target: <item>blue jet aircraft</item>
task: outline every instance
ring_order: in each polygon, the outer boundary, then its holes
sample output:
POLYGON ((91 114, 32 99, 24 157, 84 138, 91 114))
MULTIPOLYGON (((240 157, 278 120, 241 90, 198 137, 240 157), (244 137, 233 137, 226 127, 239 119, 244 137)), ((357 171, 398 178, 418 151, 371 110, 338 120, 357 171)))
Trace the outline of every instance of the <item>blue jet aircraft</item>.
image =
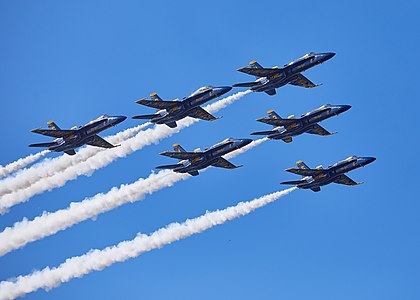
POLYGON ((345 173, 364 166, 371 163, 377 159, 373 157, 362 157, 352 156, 329 167, 327 169, 323 169, 322 164, 314 169, 311 169, 304 163, 301 160, 297 162, 298 169, 290 168, 285 171, 304 176, 301 180, 283 182, 280 184, 290 184, 302 189, 310 189, 315 192, 321 191, 320 187, 334 182, 335 183, 354 186, 355 185, 362 184, 362 182, 356 182, 349 178, 345 173))
POLYGON ((193 176, 199 175, 198 170, 211 166, 229 169, 234 169, 240 167, 234 165, 221 156, 246 146, 253 141, 250 139, 239 139, 229 138, 216 144, 202 152, 199 148, 191 152, 186 152, 179 144, 174 144, 173 147, 175 152, 168 152, 168 151, 160 153, 162 155, 181 160, 177 164, 158 166, 157 169, 171 169, 175 172, 182 173, 188 173, 193 176))
POLYGON ((152 107, 157 109, 156 114, 134 116, 133 119, 147 119, 156 124, 165 124, 170 127, 173 128, 177 127, 176 121, 180 120, 188 116, 204 120, 211 121, 218 119, 199 106, 222 95, 230 91, 232 88, 228 86, 217 87, 205 86, 207 87, 202 87, 188 97, 182 99, 182 101, 164 101, 155 93, 150 94, 151 100, 143 99, 136 101, 136 103, 147 106, 152 107))
POLYGON ((29 147, 47 147, 49 151, 60 152, 64 152, 69 155, 76 155, 75 149, 86 144, 88 145, 106 148, 111 148, 116 147, 97 135, 100 132, 116 125, 127 119, 125 116, 111 116, 103 115, 94 120, 90 121, 86 125, 77 127, 75 126, 69 130, 61 130, 53 121, 49 121, 48 124, 49 129, 39 129, 39 128, 32 130, 32 132, 56 138, 53 142, 33 144, 29 145, 29 147))
POLYGON ((303 72, 332 58, 336 53, 315 53, 311 52, 287 64, 282 68, 275 67, 271 68, 264 68, 254 60, 250 62, 248 66, 238 69, 238 71, 255 76, 257 81, 252 82, 233 84, 232 87, 248 87, 255 92, 264 92, 271 96, 277 94, 275 89, 285 85, 290 84, 307 88, 312 88, 320 85, 312 83, 311 81, 301 74, 303 72))
POLYGON ((274 126, 274 129, 270 131, 254 132, 250 135, 265 135, 270 139, 276 140, 281 139, 285 142, 288 143, 292 142, 292 137, 305 133, 314 134, 325 136, 333 134, 336 132, 331 133, 318 124, 319 122, 344 112, 352 107, 349 105, 336 105, 326 104, 316 109, 301 116, 301 118, 295 119, 293 114, 286 119, 281 118, 274 110, 268 110, 268 116, 258 119, 257 121, 274 126))

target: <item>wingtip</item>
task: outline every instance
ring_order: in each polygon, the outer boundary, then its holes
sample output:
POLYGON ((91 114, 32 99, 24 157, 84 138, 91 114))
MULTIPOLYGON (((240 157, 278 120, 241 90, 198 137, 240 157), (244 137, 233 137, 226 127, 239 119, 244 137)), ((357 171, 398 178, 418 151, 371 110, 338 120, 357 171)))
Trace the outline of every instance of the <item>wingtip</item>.
POLYGON ((40 131, 40 128, 36 128, 29 131, 31 132, 35 132, 36 133, 39 129, 40 131))

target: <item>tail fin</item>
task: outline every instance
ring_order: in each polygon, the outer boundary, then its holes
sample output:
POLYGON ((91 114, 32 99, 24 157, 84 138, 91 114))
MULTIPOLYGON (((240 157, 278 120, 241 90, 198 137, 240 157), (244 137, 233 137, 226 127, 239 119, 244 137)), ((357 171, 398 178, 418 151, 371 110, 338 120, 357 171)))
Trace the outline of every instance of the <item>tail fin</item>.
MULTIPOLYGON (((156 94, 158 93, 154 92, 150 94, 151 99, 154 101, 164 101, 156 94)), ((156 111, 158 111, 161 109, 156 109, 156 111)))
POLYGON ((54 121, 50 121, 47 123, 49 128, 52 130, 60 130, 60 127, 57 125, 56 124, 54 121))
POLYGON ((311 169, 301 160, 300 160, 296 162, 296 166, 297 165, 299 169, 311 169))
POLYGON ((279 119, 277 120, 283 119, 273 110, 269 110, 267 113, 270 119, 279 119))
MULTIPOLYGON (((250 62, 249 61, 249 65, 252 69, 253 68, 259 69, 263 67, 255 60, 254 60, 250 62)), ((255 75, 256 79, 260 78, 260 76, 256 76, 255 75)))
POLYGON ((178 144, 174 144, 173 147, 174 151, 177 152, 186 152, 184 148, 178 144))

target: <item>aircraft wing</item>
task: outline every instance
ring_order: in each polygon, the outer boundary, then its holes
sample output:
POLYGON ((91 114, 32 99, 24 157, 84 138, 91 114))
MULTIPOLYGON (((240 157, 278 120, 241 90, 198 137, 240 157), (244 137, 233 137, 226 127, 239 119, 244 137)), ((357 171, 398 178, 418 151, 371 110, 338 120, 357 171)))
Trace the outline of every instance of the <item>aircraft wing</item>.
POLYGON ((319 86, 319 84, 315 84, 308 79, 304 76, 302 74, 298 74, 295 79, 289 82, 289 84, 291 84, 297 86, 308 88, 311 88, 319 86))
POLYGON ((159 109, 168 109, 179 105, 179 102, 177 101, 159 101, 143 99, 139 99, 141 100, 137 100, 136 103, 150 107, 151 107, 159 109))
POLYGON ((275 68, 259 68, 247 67, 243 67, 239 69, 238 70, 238 71, 251 75, 257 76, 260 77, 268 77, 278 73, 283 69, 275 68))
POLYGON ((38 128, 30 131, 47 136, 58 138, 67 136, 75 133, 75 130, 58 130, 40 129, 38 128))
POLYGON ((318 124, 315 124, 311 129, 307 131, 307 133, 312 134, 320 135, 325 136, 331 135, 335 133, 331 133, 318 124))
POLYGON ((343 174, 343 175, 338 176, 334 182, 340 184, 355 186, 354 185, 362 184, 362 182, 356 182, 352 180, 352 179, 347 176, 343 174))
POLYGON ((315 176, 320 174, 324 172, 326 170, 310 169, 300 169, 288 168, 290 169, 286 169, 286 171, 292 173, 304 176, 315 176))
POLYGON ((166 151, 159 154, 173 158, 180 159, 186 159, 191 160, 195 158, 201 157, 204 154, 201 152, 172 152, 166 151))
POLYGON ((217 119, 219 119, 215 117, 202 108, 201 107, 197 107, 195 108, 194 108, 187 114, 191 117, 209 121, 213 121, 217 119))
POLYGON ((234 169, 239 167, 241 166, 236 166, 227 160, 221 157, 220 156, 212 165, 212 166, 217 167, 229 169, 234 169))
POLYGON ((86 144, 93 146, 95 146, 105 148, 112 148, 116 147, 99 136, 98 135, 94 135, 92 139, 89 140, 86 144))

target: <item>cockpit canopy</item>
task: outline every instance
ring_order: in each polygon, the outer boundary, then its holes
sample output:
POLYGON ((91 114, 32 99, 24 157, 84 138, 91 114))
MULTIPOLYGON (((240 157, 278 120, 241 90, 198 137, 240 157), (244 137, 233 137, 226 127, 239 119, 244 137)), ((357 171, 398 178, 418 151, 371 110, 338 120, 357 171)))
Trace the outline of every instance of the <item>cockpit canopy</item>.
POLYGON ((286 67, 294 64, 298 62, 308 58, 316 55, 317 54, 313 52, 309 52, 311 53, 308 53, 299 58, 298 58, 293 61, 289 63, 284 65, 284 67, 286 67))
POLYGON ((190 97, 203 92, 210 89, 214 89, 213 88, 212 86, 204 86, 202 87, 201 87, 191 94, 190 97))

